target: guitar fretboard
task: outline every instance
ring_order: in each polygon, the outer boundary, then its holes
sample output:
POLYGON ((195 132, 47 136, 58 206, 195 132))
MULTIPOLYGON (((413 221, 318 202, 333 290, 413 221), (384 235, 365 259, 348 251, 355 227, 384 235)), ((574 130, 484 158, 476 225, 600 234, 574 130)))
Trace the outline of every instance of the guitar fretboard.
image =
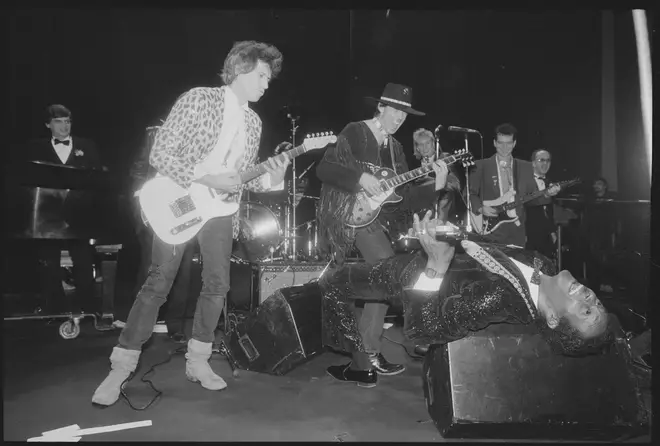
MULTIPOLYGON (((386 180, 381 181, 381 187, 384 191, 387 189, 392 189, 427 174, 433 170, 433 165, 429 164, 396 176, 386 180)), ((452 155, 441 159, 448 166, 452 164, 458 160, 458 156, 452 155)))
MULTIPOLYGON (((266 167, 268 160, 247 169, 239 174, 241 179, 242 183, 248 182, 257 177, 266 173, 267 172, 266 167)), ((306 152, 306 148, 304 143, 295 148, 279 154, 271 158, 273 158, 279 161, 285 161, 287 157, 288 159, 292 159, 306 152)))
MULTIPOLYGON (((530 193, 510 203, 506 203, 502 205, 502 210, 507 211, 515 208, 525 203, 541 196, 547 191, 545 189, 530 193)), ((548 188, 559 185, 561 190, 562 189, 577 183, 581 180, 575 179, 560 182, 549 185, 548 188)))

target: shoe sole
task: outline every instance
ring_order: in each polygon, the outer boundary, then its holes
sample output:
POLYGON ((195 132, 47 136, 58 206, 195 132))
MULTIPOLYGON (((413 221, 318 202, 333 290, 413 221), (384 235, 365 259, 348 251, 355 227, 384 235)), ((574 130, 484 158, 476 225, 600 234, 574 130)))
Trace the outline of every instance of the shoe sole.
POLYGON ((358 387, 365 388, 371 388, 376 387, 377 383, 364 383, 357 381, 342 380, 337 378, 331 374, 327 371, 326 370, 326 374, 331 377, 336 381, 344 383, 353 383, 357 384, 358 387))
POLYGON ((376 369, 377 374, 383 376, 395 376, 400 374, 402 373, 407 369, 401 369, 403 370, 392 372, 381 372, 380 370, 376 369))

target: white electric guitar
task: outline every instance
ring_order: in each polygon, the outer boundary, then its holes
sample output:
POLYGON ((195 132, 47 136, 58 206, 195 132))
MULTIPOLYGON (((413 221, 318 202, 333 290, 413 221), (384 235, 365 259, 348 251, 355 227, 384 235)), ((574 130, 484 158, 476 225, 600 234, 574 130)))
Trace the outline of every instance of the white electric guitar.
MULTIPOLYGON (((195 182, 186 190, 168 177, 160 176, 147 181, 139 192, 138 197, 144 220, 150 225, 156 235, 166 243, 176 245, 186 242, 195 236, 207 221, 215 217, 232 215, 239 210, 240 192, 233 193, 219 192, 214 189, 195 182)), ((278 155, 273 158, 282 161, 294 158, 309 151, 322 148, 335 142, 337 138, 331 131, 314 135, 308 135, 301 145, 278 155)), ((241 183, 245 183, 266 173, 267 160, 238 173, 241 183)))

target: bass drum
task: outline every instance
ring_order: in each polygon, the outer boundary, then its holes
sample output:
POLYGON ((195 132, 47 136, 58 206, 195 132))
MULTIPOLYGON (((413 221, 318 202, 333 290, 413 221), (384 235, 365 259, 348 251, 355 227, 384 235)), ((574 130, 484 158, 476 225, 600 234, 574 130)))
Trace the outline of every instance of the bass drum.
POLYGON ((252 202, 241 202, 239 210, 239 221, 240 226, 238 239, 234 245, 233 254, 234 257, 245 262, 256 263, 266 259, 279 248, 283 240, 282 230, 277 217, 270 209, 260 203, 252 202))

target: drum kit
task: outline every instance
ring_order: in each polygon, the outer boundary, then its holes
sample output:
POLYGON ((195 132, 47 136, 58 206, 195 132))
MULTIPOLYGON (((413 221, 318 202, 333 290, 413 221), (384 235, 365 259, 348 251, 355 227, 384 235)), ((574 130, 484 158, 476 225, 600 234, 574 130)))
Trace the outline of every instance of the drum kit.
MULTIPOLYGON (((321 261, 325 259, 322 255, 319 248, 317 223, 315 218, 293 226, 294 194, 287 193, 287 199, 284 204, 268 203, 268 198, 251 197, 246 201, 241 202, 239 210, 240 232, 232 254, 232 260, 241 263, 262 263, 288 261, 321 261)), ((318 202, 319 198, 311 196, 302 196, 302 198, 311 199, 318 202)))

